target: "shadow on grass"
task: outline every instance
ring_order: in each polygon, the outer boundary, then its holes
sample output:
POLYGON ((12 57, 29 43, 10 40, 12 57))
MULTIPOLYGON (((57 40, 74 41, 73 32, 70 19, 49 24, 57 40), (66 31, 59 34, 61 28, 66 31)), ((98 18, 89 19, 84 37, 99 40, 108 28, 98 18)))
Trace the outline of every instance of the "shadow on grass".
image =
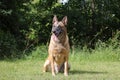
POLYGON ((94 71, 83 71, 77 70, 73 70, 69 72, 72 74, 106 74, 108 72, 104 72, 94 71))

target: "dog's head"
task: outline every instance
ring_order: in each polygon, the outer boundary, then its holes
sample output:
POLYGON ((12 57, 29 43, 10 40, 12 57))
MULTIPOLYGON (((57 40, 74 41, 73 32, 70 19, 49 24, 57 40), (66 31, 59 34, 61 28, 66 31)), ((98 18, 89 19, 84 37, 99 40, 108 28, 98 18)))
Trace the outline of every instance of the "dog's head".
POLYGON ((53 34, 55 38, 60 40, 61 38, 66 36, 67 32, 66 27, 65 27, 67 24, 67 16, 66 16, 60 21, 58 21, 56 14, 53 18, 52 24, 53 22, 52 29, 52 34, 53 34))

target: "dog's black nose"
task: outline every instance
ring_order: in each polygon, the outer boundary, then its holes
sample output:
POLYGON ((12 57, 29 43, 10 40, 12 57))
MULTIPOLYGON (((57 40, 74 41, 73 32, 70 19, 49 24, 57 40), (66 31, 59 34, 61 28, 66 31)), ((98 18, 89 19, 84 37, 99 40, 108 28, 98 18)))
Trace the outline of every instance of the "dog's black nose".
POLYGON ((56 31, 51 31, 54 33, 56 33, 56 31))

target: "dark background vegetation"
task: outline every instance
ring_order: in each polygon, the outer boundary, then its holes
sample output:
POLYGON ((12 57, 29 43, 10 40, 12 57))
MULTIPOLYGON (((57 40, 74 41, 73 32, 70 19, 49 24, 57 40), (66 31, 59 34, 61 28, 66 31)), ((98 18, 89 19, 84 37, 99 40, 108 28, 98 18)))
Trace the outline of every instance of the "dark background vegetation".
POLYGON ((120 0, 69 0, 69 2, 64 5, 61 4, 56 1, 58 0, 0 0, 0 59, 8 57, 9 58, 11 58, 15 57, 19 58, 24 55, 29 55, 29 52, 35 48, 37 46, 44 45, 42 44, 47 45, 49 42, 52 24, 52 19, 54 15, 57 15, 60 21, 66 14, 68 17, 68 26, 67 26, 69 38, 70 38, 70 45, 73 46, 86 46, 93 49, 95 48, 95 45, 99 40, 108 44, 112 41, 114 42, 118 41, 117 47, 118 45, 119 47, 120 29, 120 0))

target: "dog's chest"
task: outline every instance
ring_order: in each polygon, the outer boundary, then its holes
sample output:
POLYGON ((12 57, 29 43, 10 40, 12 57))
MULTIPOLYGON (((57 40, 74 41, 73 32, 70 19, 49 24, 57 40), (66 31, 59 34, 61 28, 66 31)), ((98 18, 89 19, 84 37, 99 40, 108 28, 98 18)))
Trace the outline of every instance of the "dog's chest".
POLYGON ((53 54, 60 56, 59 57, 66 54, 66 48, 63 46, 59 45, 55 45, 53 48, 53 54))
POLYGON ((57 46, 55 47, 54 47, 53 51, 53 55, 54 59, 57 63, 61 63, 60 64, 64 62, 64 58, 66 54, 66 49, 64 47, 60 47, 59 45, 59 47, 57 46))

